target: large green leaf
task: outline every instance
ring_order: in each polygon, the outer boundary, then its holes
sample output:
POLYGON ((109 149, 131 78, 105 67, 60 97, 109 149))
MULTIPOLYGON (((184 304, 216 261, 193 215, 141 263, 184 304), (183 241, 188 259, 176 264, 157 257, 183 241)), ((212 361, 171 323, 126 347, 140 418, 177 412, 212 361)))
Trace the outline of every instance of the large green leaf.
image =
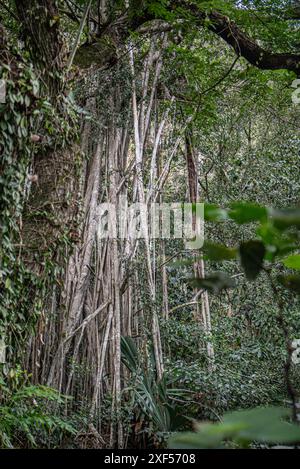
POLYGON ((223 221, 227 219, 228 219, 227 211, 213 204, 205 204, 204 207, 204 215, 205 221, 212 221, 216 222, 217 221, 223 221))
POLYGON ((229 212, 229 217, 235 221, 239 224, 243 224, 258 221, 263 221, 267 219, 268 214, 268 210, 264 207, 256 204, 251 203, 239 202, 231 204, 231 209, 229 212))
POLYGON ((270 407, 266 408, 259 408, 242 411, 236 411, 224 417, 224 424, 237 424, 243 422, 245 423, 244 428, 241 428, 237 435, 237 439, 241 441, 253 441, 264 442, 272 444, 281 443, 292 443, 300 441, 300 427, 285 420, 290 417, 291 412, 290 409, 279 407, 270 407))
POLYGON ((288 254, 297 250, 298 245, 297 241, 297 237, 292 233, 287 234, 282 232, 273 226, 274 225, 270 222, 264 223, 257 229, 257 234, 261 240, 265 245, 267 250, 266 259, 272 261, 273 261, 276 256, 284 256, 288 254))
POLYGON ((190 432, 174 435, 169 441, 169 447, 174 448, 188 449, 219 448, 224 447, 225 442, 231 441, 242 446, 248 446, 253 442, 257 442, 267 444, 288 444, 300 442, 300 427, 287 421, 290 415, 290 409, 279 407, 269 407, 267 408, 259 408, 241 411, 236 411, 225 415, 222 423, 214 424, 200 423, 196 425, 197 432, 194 433, 190 432))
POLYGON ((287 258, 283 260, 283 263, 286 267, 297 270, 300 270, 300 255, 292 255, 287 258))
POLYGON ((236 258, 237 254, 237 250, 233 248, 229 248, 223 245, 206 242, 203 249, 205 254, 205 258, 214 261, 232 260, 236 258))
POLYGON ((179 433, 175 435, 169 440, 169 444, 170 448, 175 449, 199 449, 222 448, 222 437, 226 435, 220 435, 202 434, 201 437, 198 433, 188 432, 183 433, 179 433))

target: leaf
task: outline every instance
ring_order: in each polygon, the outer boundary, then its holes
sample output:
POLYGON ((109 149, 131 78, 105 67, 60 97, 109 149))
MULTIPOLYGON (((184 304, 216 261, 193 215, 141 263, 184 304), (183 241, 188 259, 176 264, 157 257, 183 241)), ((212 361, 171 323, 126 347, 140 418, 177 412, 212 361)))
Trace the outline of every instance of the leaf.
POLYGON ((284 230, 289 228, 292 227, 300 228, 300 211, 299 207, 294 209, 276 210, 272 210, 272 219, 275 227, 279 229, 280 230, 284 230))
POLYGON ((206 255, 206 258, 212 261, 231 260, 236 258, 237 254, 237 253, 236 249, 232 248, 228 248, 225 246, 217 244, 206 242, 203 249, 206 255))
POLYGON ((257 441, 274 444, 279 443, 295 443, 300 441, 300 427, 294 424, 291 424, 283 419, 289 417, 291 413, 290 409, 279 407, 269 407, 267 408, 259 408, 242 411, 236 411, 230 414, 225 415, 224 420, 225 424, 231 423, 245 422, 245 428, 241 429, 238 435, 239 440, 257 441))
POLYGON ((215 272, 209 276, 202 278, 197 278, 190 281, 191 285, 200 289, 202 288, 207 290, 215 294, 220 293, 223 289, 234 288, 235 286, 235 281, 227 274, 223 272, 215 272))
POLYGON ((132 372, 133 372, 137 371, 139 362, 138 357, 138 352, 135 344, 132 338, 130 337, 121 337, 121 343, 122 361, 128 369, 132 372))
POLYGON ((39 91, 39 84, 38 80, 35 79, 31 81, 32 88, 32 92, 34 96, 34 97, 38 97, 39 91))
POLYGON ((30 98, 27 94, 25 97, 25 106, 28 107, 30 106, 30 98))
POLYGON ((246 276, 248 280, 255 280, 258 276, 263 266, 263 262, 266 251, 264 244, 260 241, 255 240, 251 240, 247 242, 240 245, 240 251, 241 263, 244 270, 246 276))
POLYGON ((286 288, 294 292, 295 293, 300 294, 300 276, 295 275, 291 275, 285 276, 282 275, 277 277, 278 281, 286 288))
POLYGON ((201 437, 198 433, 186 432, 184 433, 179 433, 170 438, 169 443, 169 447, 173 449, 201 449, 218 448, 222 447, 222 435, 201 435, 201 437))
POLYGON ((227 219, 228 218, 226 210, 220 208, 216 205, 212 204, 205 204, 204 207, 204 217, 205 221, 222 221, 227 219))
POLYGON ((294 269, 296 270, 300 270, 300 255, 292 255, 283 260, 283 264, 288 268, 294 269))
POLYGON ((277 229, 269 222, 260 226, 257 231, 257 235, 261 238, 261 240, 265 245, 268 251, 268 256, 265 257, 271 261, 277 256, 284 256, 298 249, 296 244, 297 238, 291 233, 287 234, 289 235, 284 234, 277 229))
POLYGON ((248 445, 253 441, 270 444, 287 443, 296 443, 300 441, 300 427, 285 420, 290 416, 290 409, 279 407, 269 407, 267 408, 258 408, 225 414, 222 423, 214 424, 206 424, 201 423, 197 424, 197 432, 177 434, 169 440, 169 447, 181 449, 221 448, 224 442, 230 440, 243 446, 248 445))
POLYGON ((267 219, 268 213, 267 208, 256 204, 250 203, 239 202, 231 204, 231 209, 229 212, 229 217, 235 221, 239 224, 243 224, 258 221, 263 221, 267 219))

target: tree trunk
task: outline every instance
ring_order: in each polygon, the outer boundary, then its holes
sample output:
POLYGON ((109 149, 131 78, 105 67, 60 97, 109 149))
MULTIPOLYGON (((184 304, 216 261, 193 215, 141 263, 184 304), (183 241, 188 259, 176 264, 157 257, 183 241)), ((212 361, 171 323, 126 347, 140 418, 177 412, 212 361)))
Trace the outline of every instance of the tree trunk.
POLYGON ((66 51, 63 42, 59 27, 59 14, 57 2, 50 0, 23 0, 21 1, 16 1, 16 7, 22 27, 22 34, 27 44, 32 56, 33 62, 39 70, 47 92, 51 99, 59 104, 59 95, 63 89, 64 83, 62 76, 66 51))

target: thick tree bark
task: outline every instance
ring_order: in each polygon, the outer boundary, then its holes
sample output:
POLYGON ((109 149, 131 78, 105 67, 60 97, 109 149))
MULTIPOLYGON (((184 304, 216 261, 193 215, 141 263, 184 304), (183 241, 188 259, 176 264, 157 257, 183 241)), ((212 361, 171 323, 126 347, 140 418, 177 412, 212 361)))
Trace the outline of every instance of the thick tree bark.
MULTIPOLYGON (((74 222, 78 212, 78 166, 80 159, 80 150, 77 144, 70 141, 67 148, 63 148, 58 145, 47 145, 41 137, 39 144, 40 148, 32 163, 32 169, 36 182, 32 184, 23 220, 23 238, 28 263, 37 271, 43 269, 42 263, 44 254, 53 248, 54 253, 58 241, 63 236, 76 236, 76 228, 74 222)), ((37 70, 42 88, 40 94, 50 100, 60 119, 67 119, 64 112, 62 95, 65 82, 64 78, 65 50, 59 28, 59 15, 56 2, 52 0, 25 0, 16 2, 16 8, 22 27, 21 32, 29 48, 33 64, 37 70)))
MULTIPOLYGON (((75 137, 69 137, 66 145, 61 145, 63 138, 57 143, 57 133, 53 137, 53 144, 42 137, 36 145, 40 146, 31 162, 30 168, 35 180, 31 185, 22 218, 22 257, 27 267, 41 278, 45 286, 49 275, 52 281, 62 281, 63 272, 74 243, 78 241, 79 227, 79 213, 81 197, 80 187, 81 177, 79 172, 81 165, 81 154, 80 147, 75 141, 75 137)), ((63 95, 65 84, 64 76, 65 50, 59 28, 59 18, 56 2, 52 0, 25 0, 15 2, 20 21, 22 34, 30 52, 32 61, 39 77, 41 86, 40 94, 50 101, 57 120, 54 125, 62 138, 64 130, 59 128, 59 118, 63 123, 67 119, 63 95)), ((46 286, 48 291, 43 300, 44 312, 39 321, 36 336, 31 340, 28 362, 33 372, 33 381, 38 382, 45 378, 45 371, 42 366, 43 357, 52 345, 52 337, 58 333, 61 323, 55 324, 52 318, 58 318, 58 311, 64 311, 64 299, 61 294, 61 287, 57 283, 54 288, 46 286)), ((43 124, 54 117, 40 114, 40 133, 48 134, 47 127, 43 128, 43 124)))
POLYGON ((65 51, 62 38, 59 27, 59 12, 55 1, 51 0, 24 0, 15 2, 17 11, 22 27, 22 34, 24 37, 32 56, 35 66, 39 68, 42 78, 46 86, 48 94, 53 100, 62 89, 63 85, 63 81, 61 75, 63 69, 65 56, 65 51))

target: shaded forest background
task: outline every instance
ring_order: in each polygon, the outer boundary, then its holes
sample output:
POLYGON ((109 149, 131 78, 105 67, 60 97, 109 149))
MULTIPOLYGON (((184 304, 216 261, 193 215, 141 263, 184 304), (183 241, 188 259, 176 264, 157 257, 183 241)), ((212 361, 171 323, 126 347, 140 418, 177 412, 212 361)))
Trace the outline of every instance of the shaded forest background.
POLYGON ((300 378, 294 341, 300 339, 299 318, 300 266, 299 243, 300 213, 299 204, 300 6, 298 1, 188 1, 142 1, 0 0, 0 77, 5 96, 0 105, 0 368, 0 447, 89 448, 207 447, 294 444, 300 441, 297 410, 300 378), (202 249, 189 250, 182 239, 153 239, 151 226, 144 239, 99 239, 100 203, 120 204, 120 196, 132 203, 205 203, 205 243, 202 249))

